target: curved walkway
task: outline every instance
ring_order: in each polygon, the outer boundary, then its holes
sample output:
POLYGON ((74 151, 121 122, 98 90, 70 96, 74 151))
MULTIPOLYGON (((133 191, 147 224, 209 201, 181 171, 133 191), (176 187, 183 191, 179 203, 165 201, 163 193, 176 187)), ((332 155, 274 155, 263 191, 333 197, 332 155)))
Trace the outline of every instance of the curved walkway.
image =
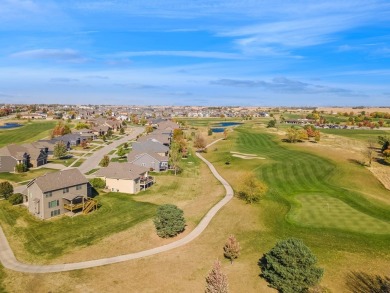
MULTIPOLYGON (((205 229, 219 210, 233 198, 233 190, 227 181, 221 177, 213 165, 198 153, 195 154, 207 164, 213 174, 222 184, 226 190, 226 194, 224 198, 211 208, 200 222, 196 228, 183 238, 169 244, 151 249, 135 253, 100 259, 75 263, 47 265, 34 265, 21 263, 16 259, 0 226, 0 261, 5 268, 21 272, 32 273, 49 273, 69 271, 107 265, 150 256, 177 248, 190 242, 199 236, 205 229)), ((209 146, 220 140, 217 140, 207 146, 209 146)))

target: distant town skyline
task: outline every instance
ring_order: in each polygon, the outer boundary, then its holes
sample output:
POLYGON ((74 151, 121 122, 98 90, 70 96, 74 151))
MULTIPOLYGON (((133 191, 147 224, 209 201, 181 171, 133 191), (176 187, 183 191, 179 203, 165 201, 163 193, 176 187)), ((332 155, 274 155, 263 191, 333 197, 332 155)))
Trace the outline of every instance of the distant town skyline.
POLYGON ((390 4, 387 0, 378 1, 262 1, 255 0, 193 1, 166 0, 147 1, 103 0, 67 1, 5 0, 0 2, 0 32, 2 43, 0 50, 0 103, 37 103, 138 105, 271 106, 390 106, 390 4))

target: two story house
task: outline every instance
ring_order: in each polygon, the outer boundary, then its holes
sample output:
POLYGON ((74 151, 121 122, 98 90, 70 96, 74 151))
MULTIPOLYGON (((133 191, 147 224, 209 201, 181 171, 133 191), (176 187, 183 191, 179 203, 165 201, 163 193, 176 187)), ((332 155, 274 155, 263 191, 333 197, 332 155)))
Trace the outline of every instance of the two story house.
POLYGON ((76 168, 52 173, 49 173, 34 179, 28 183, 26 193, 24 200, 28 205, 29 212, 41 219, 46 219, 63 214, 67 212, 81 210, 85 213, 96 208, 96 202, 88 197, 90 193, 90 186, 86 177, 76 168))

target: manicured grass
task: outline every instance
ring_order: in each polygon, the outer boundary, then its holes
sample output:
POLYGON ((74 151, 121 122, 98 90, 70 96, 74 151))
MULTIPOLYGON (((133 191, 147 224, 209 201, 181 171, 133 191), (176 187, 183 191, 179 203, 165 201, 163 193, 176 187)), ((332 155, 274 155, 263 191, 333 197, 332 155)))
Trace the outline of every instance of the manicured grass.
POLYGON ((135 201, 131 195, 119 193, 110 193, 101 195, 96 198, 101 206, 98 210, 87 215, 83 215, 72 217, 63 216, 56 219, 44 221, 36 219, 23 207, 15 207, 4 201, 0 202, 0 221, 7 231, 17 238, 21 239, 24 244, 24 249, 33 255, 39 257, 39 260, 52 259, 62 254, 66 251, 79 247, 87 246, 107 236, 127 229, 153 216, 156 208, 154 204, 135 201))
POLYGON ((390 234, 390 223, 371 217, 354 209, 350 206, 339 199, 319 194, 308 194, 304 195, 298 195, 295 197, 301 205, 293 207, 289 214, 289 218, 300 225, 324 228, 335 228, 365 233, 390 234))
POLYGON ((115 157, 113 158, 109 161, 114 162, 122 162, 120 163, 124 162, 127 162, 127 158, 126 157, 118 158, 120 157, 115 157))
POLYGON ((367 140, 371 138, 372 139, 377 140, 378 136, 389 136, 390 134, 390 130, 378 130, 372 129, 374 130, 354 129, 320 129, 321 132, 325 134, 329 134, 338 135, 361 140, 367 140))
POLYGON ((94 173, 101 168, 95 168, 93 169, 92 169, 85 173, 87 175, 93 174, 94 173))
POLYGON ((79 167, 85 160, 84 159, 80 159, 73 165, 71 166, 73 167, 79 167))
POLYGON ((24 126, 13 129, 5 130, 0 130, 0 147, 10 144, 15 143, 21 144, 20 143, 32 142, 46 137, 49 135, 49 131, 55 127, 56 121, 45 121, 43 122, 31 122, 24 125, 24 126))
POLYGON ((72 157, 74 158, 58 159, 50 159, 49 163, 60 164, 61 164, 67 167, 71 165, 76 159, 76 158, 72 157))
MULTIPOLYGON (((215 145, 216 151, 211 150, 205 155, 231 184, 236 191, 240 187, 239 174, 248 171, 254 172, 258 178, 264 181, 269 187, 268 193, 260 204, 266 207, 264 212, 261 216, 269 229, 269 237, 273 238, 292 236, 298 237, 318 247, 322 246, 315 238, 322 237, 324 242, 332 241, 333 245, 345 249, 352 245, 358 249, 374 251, 385 249, 390 233, 387 226, 390 222, 390 207, 365 196, 363 192, 380 194, 384 196, 390 194, 378 184, 372 185, 372 174, 367 170, 350 162, 348 170, 344 168, 345 162, 338 163, 312 153, 299 150, 297 146, 281 142, 278 138, 259 130, 252 129, 250 125, 245 125, 237 128, 227 141, 222 141, 215 145), (301 210, 306 207, 298 197, 303 194, 313 196, 320 194, 324 199, 342 206, 344 213, 339 215, 342 219, 337 225, 323 223, 319 224, 320 219, 307 222, 297 221, 305 218, 307 209, 301 210), (244 160, 233 157, 230 165, 225 165, 226 157, 230 151, 237 151, 242 153, 257 154, 266 160, 244 160), (368 220, 370 224, 364 229, 357 230, 347 219, 351 217, 368 220), (359 176, 358 192, 343 186, 354 187, 354 175, 356 171, 359 176), (339 240, 334 241, 336 234, 339 240), (290 215, 299 215, 294 218, 290 215), (289 214, 292 208, 293 212, 289 214)), ((253 239, 250 245, 256 248, 259 244, 254 242, 260 238, 253 235, 242 235, 246 239, 253 239)), ((315 212, 319 213, 321 203, 315 212)))
POLYGON ((0 173, 0 179, 15 182, 15 183, 30 180, 39 176, 43 175, 47 173, 51 173, 57 171, 57 170, 46 168, 39 168, 41 169, 36 169, 28 171, 29 172, 19 173, 0 173))

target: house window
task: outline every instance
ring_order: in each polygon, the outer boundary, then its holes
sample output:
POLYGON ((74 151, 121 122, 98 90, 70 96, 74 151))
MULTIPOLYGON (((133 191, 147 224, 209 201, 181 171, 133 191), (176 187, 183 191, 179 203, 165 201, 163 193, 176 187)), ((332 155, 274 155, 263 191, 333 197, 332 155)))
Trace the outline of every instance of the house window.
POLYGON ((51 211, 51 217, 52 217, 56 216, 60 214, 60 210, 58 209, 59 210, 55 210, 51 211))
POLYGON ((52 197, 52 192, 46 192, 45 195, 46 198, 51 197, 52 197))
POLYGON ((63 193, 68 193, 69 192, 69 188, 64 188, 63 191, 63 193))
POLYGON ((76 190, 81 190, 82 189, 82 185, 77 185, 76 188, 76 190))
POLYGON ((53 208, 59 206, 59 200, 53 200, 55 201, 51 201, 48 203, 48 207, 50 208, 53 208))

